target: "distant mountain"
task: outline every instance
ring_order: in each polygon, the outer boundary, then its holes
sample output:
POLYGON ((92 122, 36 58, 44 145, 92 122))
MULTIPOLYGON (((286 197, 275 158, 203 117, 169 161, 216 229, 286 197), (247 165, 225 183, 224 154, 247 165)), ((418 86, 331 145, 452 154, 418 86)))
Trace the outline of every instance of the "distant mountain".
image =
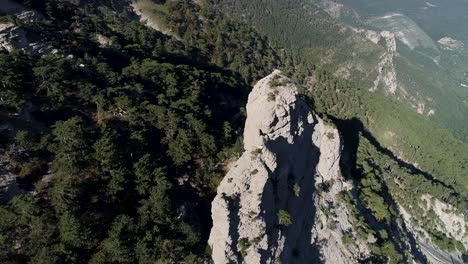
POLYGON ((463 25, 468 24, 468 4, 464 1, 376 1, 354 0, 333 1, 327 0, 318 0, 314 3, 324 10, 331 16, 348 25, 356 28, 367 37, 374 31, 387 31, 393 34, 396 42, 396 49, 392 55, 394 63, 386 66, 393 69, 396 82, 392 88, 400 90, 398 96, 409 103, 419 113, 427 116, 448 128, 461 140, 467 141, 468 128, 466 124, 468 111, 468 92, 466 88, 468 60, 468 50, 465 46, 468 40, 468 30, 463 25))
MULTIPOLYGON (((465 106, 460 106, 460 98, 449 89, 443 90, 441 86, 434 86, 442 83, 444 79, 437 78, 442 75, 434 62, 399 41, 395 32, 364 29, 344 24, 327 13, 328 8, 322 8, 307 1, 301 0, 275 1, 238 1, 224 0, 215 2, 218 8, 227 12, 230 16, 246 22, 268 36, 278 45, 292 50, 296 61, 312 62, 321 69, 331 73, 337 78, 350 80, 353 84, 346 84, 344 89, 338 89, 340 82, 328 85, 330 89, 324 89, 324 85, 317 84, 315 89, 308 89, 313 95, 317 108, 341 118, 350 118, 358 116, 383 145, 390 149, 400 157, 441 179, 461 181, 460 190, 468 191, 468 180, 465 180, 468 145, 462 143, 441 127, 444 123, 461 130, 466 124, 465 106), (443 117, 443 122, 435 122, 429 118, 435 118, 436 109, 426 105, 426 101, 443 106, 445 110, 440 112, 438 116, 443 117), (417 64, 422 58, 429 63, 423 65, 417 64), (437 145, 429 138, 441 140, 437 145), (405 84, 412 84, 411 88, 406 88, 405 84)), ((429 38, 419 28, 412 28, 421 35, 412 42, 418 43, 429 38)), ((359 17, 358 12, 348 8, 353 17, 359 17)), ((434 46, 434 42, 430 41, 424 45, 434 46)), ((467 133, 456 134, 464 137, 467 133)), ((407 22, 408 27, 415 24, 407 22)), ((344 4, 337 7, 344 8, 344 4)))
MULTIPOLYGON (((468 91, 465 86, 467 75, 467 49, 463 47, 466 29, 461 29, 454 35, 455 29, 451 30, 444 35, 435 30, 427 31, 427 27, 434 28, 435 21, 421 18, 421 14, 428 5, 424 2, 416 8, 405 10, 413 1, 388 4, 389 1, 373 1, 369 3, 361 1, 310 1, 300 0, 251 2, 225 0, 216 2, 230 10, 232 15, 236 14, 242 19, 268 35, 280 45, 295 49, 304 58, 308 58, 318 65, 331 71, 337 76, 356 82, 361 86, 396 98, 427 118, 449 129, 459 139, 467 143, 468 127, 466 117, 468 113, 468 91), (452 36, 458 48, 448 48, 438 40, 452 36)), ((466 18, 456 11, 453 24, 461 22, 466 18)), ((443 14, 435 16, 440 20, 439 28, 444 26, 443 14)), ((446 10, 447 14, 452 11, 455 4, 450 1, 452 8, 446 10)), ((460 9, 466 8, 467 3, 460 3, 460 9)), ((458 23, 454 28, 459 28, 458 23)))

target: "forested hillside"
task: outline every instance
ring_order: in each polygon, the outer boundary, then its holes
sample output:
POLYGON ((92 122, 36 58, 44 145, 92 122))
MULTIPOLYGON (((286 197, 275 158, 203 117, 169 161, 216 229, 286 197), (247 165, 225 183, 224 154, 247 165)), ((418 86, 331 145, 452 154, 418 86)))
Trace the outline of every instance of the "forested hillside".
POLYGON ((304 89, 304 96, 311 99, 316 111, 335 124, 342 133, 344 144, 343 156, 341 160, 341 172, 353 182, 355 192, 342 193, 341 200, 353 208, 352 213, 353 230, 350 239, 364 240, 371 234, 377 236, 378 240, 373 251, 383 262, 387 255, 392 259, 390 263, 400 263, 408 257, 409 252, 405 252, 404 241, 415 240, 410 231, 398 231, 402 220, 399 215, 409 212, 413 220, 411 224, 415 230, 422 230, 436 246, 447 252, 455 251, 464 252, 464 246, 454 239, 448 238, 438 229, 439 221, 433 211, 427 212, 418 200, 429 194, 452 205, 460 215, 465 215, 468 208, 466 170, 468 147, 457 140, 446 130, 438 127, 426 120, 421 119, 419 115, 395 101, 387 100, 373 93, 359 88, 351 82, 336 79, 329 73, 322 71, 316 71, 308 89, 304 89), (419 160, 417 166, 407 163, 406 160, 419 160))
POLYGON ((157 261, 194 263, 209 256, 206 250, 206 234, 210 227, 209 200, 223 174, 223 161, 234 154, 240 146, 239 138, 244 117, 242 111, 251 82, 277 67, 278 59, 264 38, 245 26, 231 21, 213 10, 198 7, 188 1, 170 2, 165 6, 171 13, 180 41, 150 29, 131 19, 132 14, 109 1, 61 1, 23 1, 25 5, 42 13, 45 19, 29 23, 15 22, 34 32, 45 42, 50 42, 60 52, 43 56, 17 51, 0 51, 1 110, 3 130, 1 136, 2 159, 7 159, 21 184, 34 192, 18 196, 0 208, 0 261, 14 263, 83 263, 153 263, 157 261), (98 43, 98 36, 109 40, 106 44, 98 43), (33 107, 22 108, 26 103, 33 107))
MULTIPOLYGON (((330 113, 341 119, 349 119, 357 116, 379 141, 403 160, 415 164, 422 170, 434 175, 438 179, 451 183, 461 192, 468 193, 468 182, 465 176, 468 172, 467 162, 468 146, 453 136, 451 132, 437 124, 418 114, 402 102, 378 93, 368 92, 370 86, 365 82, 366 76, 360 74, 359 69, 368 74, 372 73, 374 50, 372 45, 357 39, 355 35, 316 7, 301 0, 280 1, 272 0, 266 2, 222 0, 224 1, 213 1, 230 16, 250 23, 261 32, 265 33, 277 44, 291 48, 298 61, 315 64, 320 69, 332 74, 316 74, 311 85, 305 85, 306 89, 311 89, 318 111, 330 113), (358 72, 352 71, 347 82, 336 74, 339 61, 353 61, 352 68, 358 72), (325 27, 315 23, 326 23, 325 27), (366 67, 359 64, 362 59, 366 67), (333 66, 328 67, 324 60, 333 66), (328 43, 319 44, 327 39, 328 43), (334 59, 329 59, 335 56, 341 56, 334 59), (277 21, 271 24, 267 21, 277 21), (354 38, 355 42, 348 42, 354 38), (317 80, 318 84, 314 87, 317 80)), ((452 113, 464 120, 463 109, 452 113)), ((458 126, 460 122, 452 121, 460 119, 449 119, 444 121, 458 126)), ((446 107, 457 107, 444 101, 446 107)), ((411 79, 417 79, 421 76, 411 76, 411 79)))
POLYGON ((384 51, 384 48, 377 46, 365 41, 349 29, 344 27, 335 21, 324 12, 307 1, 295 0, 279 1, 275 0, 261 1, 250 1, 212 0, 214 4, 232 17, 244 21, 268 36, 273 43, 291 50, 297 60, 313 61, 318 66, 332 72, 339 72, 364 86, 369 86, 377 74, 376 69, 372 68, 384 51))
POLYGON ((314 0, 315 4, 324 9, 338 21, 352 27, 358 28, 362 31, 373 30, 378 32, 387 31, 395 34, 396 43, 395 70, 400 86, 417 99, 418 111, 451 130, 454 135, 466 143, 468 131, 466 119, 468 111, 466 101, 468 97, 468 92, 465 88, 467 63, 466 57, 468 53, 467 45, 468 33, 465 26, 467 22, 468 4, 463 1, 456 0, 448 2, 411 0, 407 1, 391 1, 379 0, 375 1, 361 0, 340 0, 331 2, 326 0, 314 0))
POLYGON ((340 119, 348 120, 357 117, 364 125, 377 139, 384 147, 392 151, 394 155, 403 160, 417 163, 416 167, 432 175, 436 178, 446 183, 465 195, 468 193, 467 169, 468 146, 455 139, 450 132, 435 125, 431 122, 422 118, 408 107, 404 107, 397 101, 383 98, 376 94, 359 88, 353 83, 337 79, 326 72, 320 72, 315 75, 306 94, 310 95, 313 99, 317 111, 330 114, 340 119))

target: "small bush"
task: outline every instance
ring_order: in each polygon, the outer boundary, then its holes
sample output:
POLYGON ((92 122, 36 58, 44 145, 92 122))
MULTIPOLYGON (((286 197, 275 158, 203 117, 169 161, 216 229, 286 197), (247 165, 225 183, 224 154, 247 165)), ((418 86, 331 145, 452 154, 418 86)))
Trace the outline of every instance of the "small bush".
POLYGON ((254 150, 250 153, 255 157, 256 157, 260 155, 261 153, 262 155, 262 149, 258 148, 254 150))
POLYGON ((290 215, 287 211, 283 210, 279 210, 277 214, 279 220, 279 224, 286 227, 292 224, 292 220, 290 215))
POLYGON ((387 240, 388 238, 388 234, 386 230, 383 229, 379 231, 379 233, 381 237, 383 240, 387 240))
POLYGON ((335 228, 337 227, 336 224, 335 220, 332 219, 328 221, 327 224, 327 228, 331 230, 337 229, 335 228))
POLYGON ((15 21, 14 17, 11 15, 0 15, 0 23, 4 24, 9 23, 14 23, 15 21))
POLYGON ((331 140, 335 139, 335 135, 331 132, 328 132, 330 133, 326 133, 328 134, 326 135, 329 140, 331 140))
POLYGON ((241 238, 238 243, 237 248, 238 246, 238 250, 241 256, 243 257, 247 256, 247 250, 250 246, 250 242, 249 242, 248 238, 241 238))
POLYGON ((259 172, 258 169, 254 169, 251 173, 253 175, 255 175, 259 172))
POLYGON ((367 240, 369 236, 371 233, 363 227, 357 227, 357 228, 353 225, 354 229, 355 227, 357 231, 357 237, 362 240, 367 240))
POLYGON ((344 234, 342 238, 342 241, 345 246, 351 245, 352 243, 352 239, 350 235, 348 234, 344 234))
POLYGON ((332 180, 325 181, 317 185, 317 190, 319 194, 323 192, 329 192, 330 188, 332 187, 334 183, 334 179, 330 179, 332 180))
POLYGON ((238 194, 236 193, 234 193, 230 195, 230 199, 233 201, 236 201, 238 198, 238 194))
POLYGON ((251 242, 251 244, 257 244, 261 242, 262 238, 260 235, 259 237, 255 237, 251 242))
POLYGON ((276 75, 271 79, 270 83, 269 83, 272 88, 277 87, 286 86, 289 82, 289 80, 278 75, 276 75))
POLYGON ((269 92, 271 93, 268 93, 268 98, 267 99, 269 102, 274 101, 276 100, 276 96, 273 92, 269 92))
POLYGON ((301 188, 300 187, 296 182, 293 186, 293 192, 296 197, 299 197, 301 188))
POLYGON ((275 75, 270 81, 269 83, 272 88, 274 87, 278 87, 280 83, 281 76, 277 75, 275 75))
POLYGON ((209 185, 211 190, 215 192, 217 191, 217 189, 219 186, 222 180, 222 177, 216 175, 212 175, 212 177, 210 179, 209 185))

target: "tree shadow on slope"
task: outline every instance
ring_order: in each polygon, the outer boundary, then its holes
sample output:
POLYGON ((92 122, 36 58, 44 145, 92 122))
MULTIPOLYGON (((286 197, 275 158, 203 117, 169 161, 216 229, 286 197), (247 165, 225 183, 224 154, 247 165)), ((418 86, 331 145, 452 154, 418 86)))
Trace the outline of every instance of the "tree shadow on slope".
MULTIPOLYGON (((344 146, 340 163, 340 167, 344 177, 353 182, 353 190, 352 194, 357 204, 356 208, 373 230, 384 230, 389 231, 389 238, 385 239, 379 236, 378 240, 382 243, 386 242, 390 240, 395 246, 398 252, 402 254, 405 263, 411 261, 404 254, 405 250, 409 250, 413 258, 421 263, 428 263, 426 256, 419 250, 415 237, 403 221, 398 221, 398 218, 392 217, 388 223, 384 222, 379 222, 368 208, 366 208, 360 199, 359 194, 359 177, 363 172, 357 165, 357 155, 360 142, 360 136, 369 141, 377 150, 381 154, 397 162, 398 166, 406 168, 413 174, 418 174, 423 175, 426 180, 433 182, 440 183, 449 189, 449 187, 436 179, 431 175, 416 168, 411 164, 405 162, 397 158, 390 150, 383 148, 373 136, 364 127, 361 121, 355 118, 348 120, 342 120, 332 117, 333 122, 337 125, 342 137, 344 146), (408 249, 404 239, 407 238, 410 247, 408 249)), ((400 216, 400 211, 386 184, 382 180, 382 196, 391 209, 400 216)), ((381 167, 374 163, 370 163, 371 167, 381 175, 384 173, 381 167)))
POLYGON ((344 144, 342 159, 340 163, 341 168, 345 170, 343 172, 346 178, 348 175, 352 175, 356 173, 355 169, 356 167, 357 150, 359 145, 359 136, 363 136, 365 138, 383 155, 390 159, 394 160, 398 165, 398 166, 409 170, 411 174, 418 174, 423 176, 427 180, 435 184, 439 184, 451 190, 455 193, 458 193, 453 186, 435 178, 435 177, 428 173, 419 169, 412 164, 402 160, 398 157, 390 150, 383 147, 373 135, 367 130, 365 128, 363 124, 359 119, 355 118, 348 120, 343 120, 331 117, 331 118, 338 128, 342 133, 344 144))

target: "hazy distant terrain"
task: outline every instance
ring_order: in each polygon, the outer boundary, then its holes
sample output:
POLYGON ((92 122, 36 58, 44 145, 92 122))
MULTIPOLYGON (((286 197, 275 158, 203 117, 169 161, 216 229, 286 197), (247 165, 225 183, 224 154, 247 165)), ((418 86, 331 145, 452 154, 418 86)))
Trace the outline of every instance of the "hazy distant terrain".
POLYGON ((388 31, 394 33, 397 41, 397 53, 395 57, 395 71, 400 87, 406 92, 401 96, 406 97, 417 111, 428 116, 447 127, 460 139, 467 141, 468 127, 466 127, 468 110, 468 47, 468 3, 464 1, 397 1, 340 0, 336 1, 316 0, 315 3, 340 21, 353 27, 381 31, 388 31))
POLYGON ((397 0, 393 1, 377 0, 339 0, 335 2, 343 3, 344 5, 357 10, 362 17, 366 18, 378 16, 393 12, 405 14, 419 24, 423 30, 429 34, 434 39, 439 39, 448 36, 459 38, 463 41, 468 40, 468 15, 468 3, 463 0, 452 0, 448 1, 434 0, 397 0))

